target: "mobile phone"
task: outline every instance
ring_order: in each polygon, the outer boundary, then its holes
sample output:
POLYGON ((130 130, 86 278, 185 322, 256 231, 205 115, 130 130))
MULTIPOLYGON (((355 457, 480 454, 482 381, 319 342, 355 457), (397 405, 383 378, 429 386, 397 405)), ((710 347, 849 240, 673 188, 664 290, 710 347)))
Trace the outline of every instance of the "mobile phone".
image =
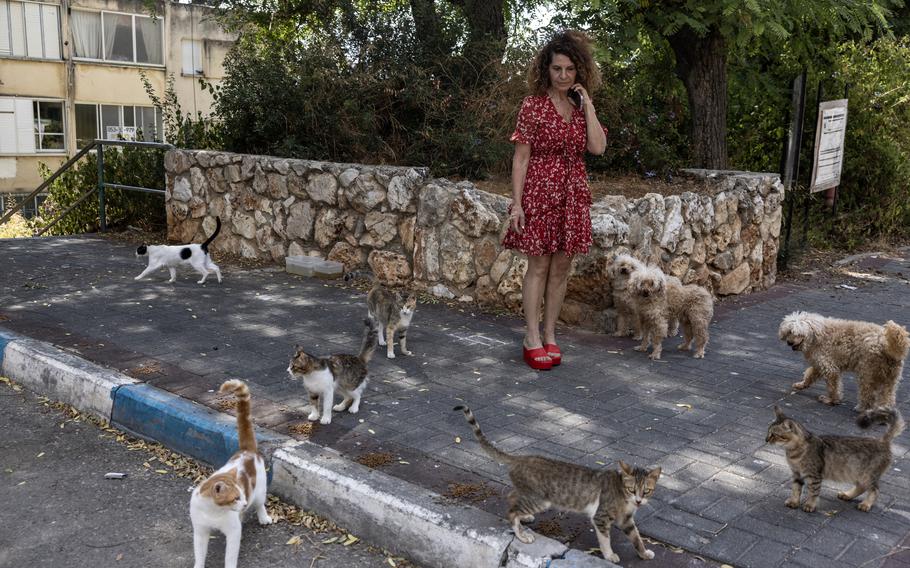
POLYGON ((576 90, 570 88, 568 92, 568 96, 575 106, 580 108, 583 102, 583 98, 581 94, 576 90))

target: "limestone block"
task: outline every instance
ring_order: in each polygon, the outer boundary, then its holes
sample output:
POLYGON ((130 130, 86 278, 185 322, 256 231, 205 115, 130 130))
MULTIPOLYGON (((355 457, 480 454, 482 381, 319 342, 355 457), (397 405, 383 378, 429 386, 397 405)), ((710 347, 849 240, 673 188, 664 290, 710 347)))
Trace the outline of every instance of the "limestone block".
POLYGON ((336 242, 327 256, 328 260, 339 262, 343 265, 346 272, 351 271, 362 265, 366 259, 366 255, 360 248, 352 246, 345 242, 336 242))
POLYGON ((609 259, 602 254, 590 254, 584 255, 576 255, 573 261, 573 266, 567 281, 566 298, 571 298, 598 310, 612 305, 612 286, 607 274, 609 259))
POLYGON ((452 203, 457 196, 456 189, 449 187, 445 187, 437 183, 431 183, 424 186, 420 192, 417 213, 417 222, 419 226, 426 227, 433 227, 439 224, 448 217, 452 203))
POLYGON ((385 200, 386 195, 386 191, 374 178, 371 174, 361 174, 355 179, 353 184, 348 187, 344 190, 344 194, 351 207, 357 211, 364 214, 372 210, 385 200))
POLYGON ((342 188, 348 188, 351 184, 358 176, 360 172, 354 168, 349 168, 344 171, 338 176, 338 180, 342 188))
POLYGON ((471 284, 477 276, 473 261, 474 251, 474 242, 463 234, 453 225, 446 225, 440 231, 440 251, 442 279, 453 283, 462 288, 471 284))
POLYGON ((475 294, 479 303, 486 305, 494 305, 499 303, 499 297, 497 293, 496 284, 487 274, 478 278, 475 287, 475 294))
POLYGON ((707 254, 705 241, 700 238, 695 239, 690 257, 690 261, 695 264, 705 264, 707 254))
POLYGON ((407 260, 403 255, 389 251, 373 250, 369 255, 367 261, 373 273, 377 280, 391 286, 402 286, 407 284, 410 279, 411 273, 411 268, 407 260))
POLYGON ((714 212, 715 212, 713 225, 715 228, 727 223, 728 217, 728 208, 727 204, 729 200, 729 196, 725 193, 718 193, 714 198, 714 212))
POLYGON ((455 298, 455 294, 447 287, 440 283, 438 283, 428 289, 428 292, 433 296, 447 299, 451 299, 455 298))
POLYGON ((256 225, 254 218, 249 215, 241 213, 236 213, 234 216, 232 221, 234 233, 242 236, 247 239, 251 239, 255 237, 256 225))
POLYGON ((400 237, 403 248, 409 254, 413 254, 414 250, 415 227, 416 221, 416 216, 408 216, 401 221, 398 225, 398 233, 400 237))
POLYGON ((298 238, 307 241, 312 238, 316 212, 315 209, 309 201, 304 201, 293 204, 290 208, 286 231, 289 238, 298 238))
POLYGON ((306 191, 310 198, 317 202, 321 202, 330 205, 335 205, 337 202, 337 196, 338 182, 333 174, 327 173, 320 173, 310 177, 307 183, 306 191))
POLYGON ((175 178, 174 185, 171 196, 172 199, 184 202, 189 201, 193 195, 189 178, 185 175, 180 175, 175 178))
POLYGON ((293 241, 288 247, 287 256, 305 256, 306 252, 304 248, 299 244, 293 241))
POLYGON ((414 170, 410 169, 403 174, 392 177, 389 181, 387 187, 387 199, 391 210, 396 211, 410 212, 411 213, 416 212, 417 195, 419 191, 419 185, 422 180, 421 176, 414 170))
POLYGON ((688 255, 680 255, 673 258, 670 262, 667 273, 680 279, 683 278, 689 269, 690 263, 688 255))
POLYGON ((288 160, 280 159, 271 162, 271 166, 273 170, 279 173, 281 177, 287 176, 290 171, 290 166, 288 160))
POLYGON ((172 202, 170 210, 171 210, 175 219, 182 221, 187 218, 189 212, 189 208, 186 203, 178 202, 172 202))
POLYGON ((490 237, 486 237, 475 242, 474 266, 477 274, 488 274, 497 257, 498 251, 498 240, 490 237))
POLYGON ((272 199, 283 200, 289 196, 287 178, 286 176, 279 173, 268 174, 268 194, 272 199))
POLYGON ((435 230, 418 227, 415 234, 414 265, 415 278, 426 281, 435 281, 439 279, 441 274, 439 256, 439 240, 435 230))
POLYGON ((325 208, 318 214, 315 225, 315 231, 314 238, 316 242, 320 247, 325 248, 337 240, 344 226, 344 221, 336 210, 329 208, 325 208))
POLYGON ((364 226, 367 234, 359 240, 361 245, 377 248, 382 248, 397 237, 397 226, 398 216, 392 213, 383 213, 376 211, 370 211, 366 215, 363 221, 364 226))
MULTIPOLYGON (((603 249, 608 249, 618 244, 627 242, 631 227, 610 213, 601 212, 603 213, 593 213, 591 217, 592 225, 592 236, 595 245, 603 249)), ((637 228, 640 229, 640 223, 637 228)))
POLYGON ((682 214, 682 203, 679 196, 669 196, 664 199, 665 210, 664 223, 661 229, 659 245, 670 252, 675 251, 684 226, 684 222, 682 214))
POLYGON ((232 164, 225 167, 225 176, 228 181, 234 183, 240 182, 242 179, 240 165, 232 164))
POLYGON ((745 291, 748 287, 750 283, 751 270, 748 262, 743 262, 732 271, 722 276, 717 287, 717 294, 722 295, 739 294, 745 291))
POLYGON ((255 246, 249 241, 245 240, 240 240, 240 253, 241 257, 251 259, 256 259, 260 257, 259 252, 255 246))
POLYGON ((470 237, 478 237, 487 232, 497 232, 500 222, 498 215, 481 200, 476 189, 461 188, 452 205, 453 214, 450 221, 464 234, 470 237))
POLYGON ((206 202, 198 197, 195 196, 188 202, 188 206, 190 211, 190 216, 194 218, 200 218, 204 216, 207 212, 208 208, 206 202))
POLYGON ((493 283, 495 284, 499 282, 506 271, 511 265, 514 254, 510 249, 503 249, 499 253, 489 271, 489 275, 493 283))
POLYGON ((715 256, 712 262, 713 265, 722 271, 726 272, 731 269, 734 265, 734 260, 732 251, 725 251, 715 256))

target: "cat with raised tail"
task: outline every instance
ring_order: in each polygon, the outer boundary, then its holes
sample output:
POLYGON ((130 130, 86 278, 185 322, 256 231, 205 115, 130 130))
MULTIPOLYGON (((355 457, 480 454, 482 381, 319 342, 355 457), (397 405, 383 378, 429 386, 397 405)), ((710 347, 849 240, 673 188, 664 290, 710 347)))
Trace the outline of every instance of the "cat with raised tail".
POLYGON ((785 505, 791 508, 799 507, 803 487, 808 485, 808 497, 801 508, 808 513, 816 510, 823 479, 855 484, 850 491, 837 493, 839 500, 850 501, 866 492, 866 498, 856 506, 861 511, 868 512, 876 501, 879 491, 878 485, 881 477, 890 467, 892 460, 891 442, 905 428, 900 412, 890 406, 868 410, 857 416, 857 425, 864 429, 876 424, 884 424, 889 427, 880 438, 830 435, 815 435, 799 422, 787 416, 775 405, 775 420, 768 427, 766 442, 783 445, 786 451, 786 457, 792 473, 792 492, 785 505))
POLYGON ((259 454, 250 415, 250 393, 247 385, 241 380, 229 380, 222 384, 219 391, 223 393, 233 392, 237 400, 237 427, 239 439, 239 450, 219 469, 193 490, 190 505, 190 514, 194 532, 194 568, 204 568, 210 534, 213 529, 221 531, 226 538, 225 568, 236 568, 240 549, 243 516, 249 509, 255 509, 259 524, 266 525, 273 523, 265 508, 267 479, 263 456, 259 454))
POLYGON ((367 364, 371 359, 377 344, 377 326, 373 318, 364 319, 365 332, 360 353, 356 355, 346 354, 334 354, 323 358, 309 354, 298 345, 287 369, 291 379, 301 379, 309 395, 312 407, 307 419, 311 421, 319 420, 323 424, 330 424, 333 410, 339 412, 346 410, 354 415, 358 412, 361 399, 368 381, 367 364), (333 406, 336 389, 344 397, 341 403, 333 406))
POLYGON ((202 244, 172 245, 142 245, 137 248, 136 257, 148 256, 148 267, 134 279, 139 280, 156 270, 163 268, 168 268, 170 275, 169 284, 176 281, 176 267, 181 266, 190 266, 202 275, 201 279, 196 282, 203 285, 210 273, 215 273, 218 283, 222 283, 222 276, 219 267, 212 261, 207 248, 220 232, 221 226, 220 217, 216 217, 216 228, 210 237, 202 244))
POLYGON ((640 558, 647 560, 654 558, 654 553, 646 548, 634 521, 634 515, 638 508, 648 501, 656 487, 661 471, 660 467, 649 470, 631 466, 620 460, 620 470, 598 470, 536 455, 514 455, 501 451, 488 441, 470 409, 465 406, 456 406, 454 410, 463 412, 482 448, 495 460, 507 465, 514 488, 509 497, 508 518, 516 537, 524 543, 532 543, 535 535, 522 528, 521 522, 533 522, 535 514, 553 507, 564 510, 585 513, 592 520, 603 557, 616 564, 621 559, 611 549, 610 532, 611 525, 615 524, 628 536, 640 558))

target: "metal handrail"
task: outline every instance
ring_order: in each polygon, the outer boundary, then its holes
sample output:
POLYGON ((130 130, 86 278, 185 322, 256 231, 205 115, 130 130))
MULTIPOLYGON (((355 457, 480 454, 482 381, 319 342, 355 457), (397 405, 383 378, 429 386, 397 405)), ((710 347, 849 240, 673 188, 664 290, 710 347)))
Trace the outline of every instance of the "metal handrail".
POLYGON ((23 208, 28 201, 36 196, 56 179, 60 175, 66 170, 70 168, 75 162, 96 146, 97 141, 93 141, 66 162, 59 168, 46 180, 27 196, 23 199, 9 211, 0 218, 0 225, 6 222, 17 212, 23 208))
POLYGON ((35 236, 40 236, 52 227, 85 200, 88 196, 97 191, 99 195, 100 232, 106 231, 106 221, 104 195, 104 189, 109 188, 165 195, 165 190, 104 182, 104 172, 103 151, 105 145, 114 146, 126 146, 163 149, 173 149, 174 145, 166 143, 137 141, 95 139, 56 170, 49 178, 0 218, 0 225, 6 222, 14 214, 22 209, 28 201, 37 195, 54 181, 65 171, 72 167, 74 163, 91 150, 97 147, 98 157, 98 181, 97 186, 86 192, 76 201, 56 217, 46 226, 36 233, 35 236))

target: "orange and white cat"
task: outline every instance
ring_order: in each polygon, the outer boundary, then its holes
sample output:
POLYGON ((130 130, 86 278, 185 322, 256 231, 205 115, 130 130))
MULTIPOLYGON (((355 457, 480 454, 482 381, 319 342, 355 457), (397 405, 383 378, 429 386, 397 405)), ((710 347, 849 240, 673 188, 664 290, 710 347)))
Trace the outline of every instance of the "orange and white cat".
POLYGON ((243 515, 249 509, 256 509, 259 524, 266 525, 273 523, 265 508, 267 480, 264 461, 258 451, 252 423, 250 417, 250 395, 248 386, 241 380, 229 380, 222 384, 219 392, 233 392, 237 399, 237 426, 239 438, 239 450, 229 459, 227 463, 195 488, 191 497, 190 512, 194 533, 195 568, 204 568, 210 534, 213 529, 221 531, 226 538, 225 568, 236 568, 240 547, 243 515))

